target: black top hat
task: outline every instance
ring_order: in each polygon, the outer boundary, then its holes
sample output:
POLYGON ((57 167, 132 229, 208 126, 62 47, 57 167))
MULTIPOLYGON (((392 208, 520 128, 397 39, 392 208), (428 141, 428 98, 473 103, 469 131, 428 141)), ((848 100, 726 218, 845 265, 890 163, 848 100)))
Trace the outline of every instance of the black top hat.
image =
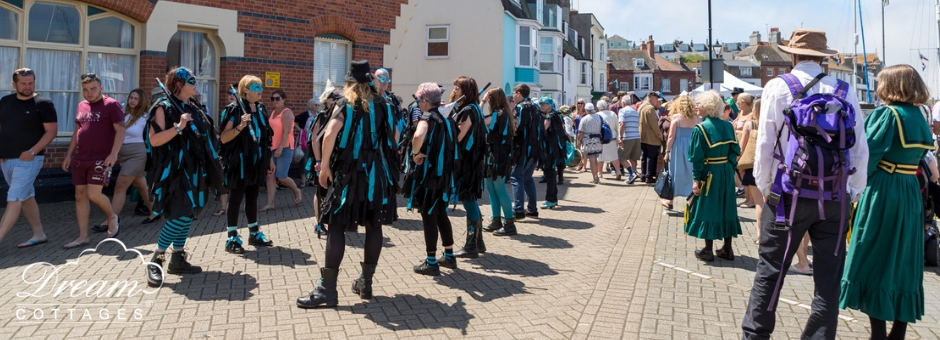
POLYGON ((367 83, 372 81, 373 77, 369 63, 366 59, 361 61, 353 61, 350 65, 350 69, 346 74, 344 79, 348 82, 352 82, 367 83))
POLYGON ((734 87, 731 93, 733 95, 743 93, 745 92, 743 88, 738 87, 734 87))

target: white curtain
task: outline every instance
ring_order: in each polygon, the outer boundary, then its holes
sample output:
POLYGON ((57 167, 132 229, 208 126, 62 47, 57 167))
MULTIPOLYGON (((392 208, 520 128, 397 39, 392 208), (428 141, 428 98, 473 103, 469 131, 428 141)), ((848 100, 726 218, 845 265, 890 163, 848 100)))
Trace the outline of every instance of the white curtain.
POLYGON ((131 24, 122 20, 121 19, 120 38, 120 48, 134 48, 134 26, 131 24))
POLYGON ((36 71, 36 92, 43 96, 52 100, 55 105, 58 117, 58 128, 60 132, 73 132, 75 112, 78 102, 82 99, 79 82, 81 59, 80 52, 33 49, 27 49, 25 66, 36 71))
MULTIPOLYGON (((19 62, 19 49, 11 47, 0 47, 0 75, 12 75, 13 71, 18 68, 19 62)), ((11 81, 4 80, 0 82, 0 96, 12 93, 13 89, 11 81)))
POLYGON ((101 77, 103 92, 107 95, 115 99, 124 104, 127 96, 134 86, 136 58, 131 55, 122 55, 98 53, 88 53, 86 63, 86 72, 93 72, 101 77))
POLYGON ((314 60, 314 83, 313 96, 318 97, 325 89, 327 80, 330 80, 337 88, 341 88, 345 82, 343 79, 347 71, 349 62, 349 44, 347 43, 318 40, 315 43, 314 60))

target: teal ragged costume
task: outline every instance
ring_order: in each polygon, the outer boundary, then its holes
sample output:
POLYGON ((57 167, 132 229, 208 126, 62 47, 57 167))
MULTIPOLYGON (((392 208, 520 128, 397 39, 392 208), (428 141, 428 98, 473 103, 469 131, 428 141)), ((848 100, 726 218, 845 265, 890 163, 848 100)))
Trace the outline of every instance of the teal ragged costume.
MULTIPOLYGON (((222 145, 220 154, 225 172, 225 187, 238 187, 255 184, 260 185, 264 184, 272 155, 271 147, 273 132, 268 123, 267 116, 268 112, 262 104, 258 104, 257 112, 251 112, 251 120, 241 132, 231 141, 222 145)), ((224 109, 220 126, 224 127, 227 123, 231 122, 233 127, 237 127, 241 121, 241 117, 244 113, 239 103, 231 103, 224 109)), ((244 99, 238 99, 250 110, 251 103, 244 99)))
POLYGON ((442 116, 437 108, 433 108, 424 113, 420 119, 427 122, 428 129, 425 135, 421 150, 407 150, 408 159, 412 159, 415 154, 426 154, 427 156, 421 165, 413 164, 405 175, 403 189, 403 194, 407 201, 407 209, 416 209, 428 215, 446 212, 448 205, 456 202, 455 177, 454 172, 459 163, 458 154, 456 147, 457 130, 456 123, 442 116))
POLYGON ((870 154, 867 186, 858 202, 841 285, 840 307, 857 309, 876 319, 888 321, 917 322, 924 313, 923 269, 924 257, 924 226, 923 207, 919 183, 914 173, 928 150, 933 150, 932 136, 926 120, 916 106, 908 104, 879 107, 866 118, 865 126, 870 154))
POLYGON ((742 233, 735 203, 736 197, 734 179, 740 148, 736 141, 732 123, 716 118, 706 117, 692 132, 688 156, 691 163, 693 179, 701 182, 699 196, 687 207, 685 219, 685 231, 689 236, 709 240, 723 239, 729 237, 735 237, 742 233))
POLYGON ((454 116, 455 124, 459 125, 467 119, 472 124, 464 139, 457 143, 459 156, 461 160, 456 170, 457 195, 460 201, 476 201, 482 197, 484 172, 484 156, 486 152, 486 129, 481 108, 476 104, 469 104, 455 109, 456 115, 454 116))

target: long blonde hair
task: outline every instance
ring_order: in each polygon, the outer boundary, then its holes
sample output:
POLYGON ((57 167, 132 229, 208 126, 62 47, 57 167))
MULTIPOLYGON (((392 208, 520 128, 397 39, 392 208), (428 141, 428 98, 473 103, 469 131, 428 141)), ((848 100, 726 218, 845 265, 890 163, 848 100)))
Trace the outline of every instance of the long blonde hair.
POLYGON ((761 100, 762 99, 758 98, 753 101, 753 105, 752 112, 750 116, 751 121, 752 121, 757 125, 759 124, 760 116, 760 112, 761 100))
POLYGON ((351 103, 359 103, 364 112, 369 112, 369 103, 373 101, 372 97, 373 89, 368 83, 347 82, 343 90, 343 96, 351 103))

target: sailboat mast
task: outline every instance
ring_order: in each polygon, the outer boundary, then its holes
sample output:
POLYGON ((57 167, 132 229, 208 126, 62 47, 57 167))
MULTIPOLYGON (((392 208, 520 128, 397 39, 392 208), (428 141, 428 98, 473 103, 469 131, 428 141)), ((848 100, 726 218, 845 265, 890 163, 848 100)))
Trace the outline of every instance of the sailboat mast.
POLYGON ((852 81, 853 90, 856 95, 856 97, 860 97, 858 91, 857 84, 858 86, 857 67, 857 56, 858 34, 858 18, 857 14, 858 4, 857 2, 853 2, 854 11, 853 16, 853 24, 854 30, 853 39, 853 57, 852 61, 853 73, 853 83, 852 81))
POLYGON ((859 10, 858 13, 860 30, 861 30, 863 53, 863 60, 865 80, 866 91, 867 97, 867 103, 872 103, 871 92, 871 86, 869 76, 868 64, 867 57, 867 50, 865 40, 864 26, 861 18, 862 16, 860 1, 862 0, 858 0, 857 2, 859 10))

